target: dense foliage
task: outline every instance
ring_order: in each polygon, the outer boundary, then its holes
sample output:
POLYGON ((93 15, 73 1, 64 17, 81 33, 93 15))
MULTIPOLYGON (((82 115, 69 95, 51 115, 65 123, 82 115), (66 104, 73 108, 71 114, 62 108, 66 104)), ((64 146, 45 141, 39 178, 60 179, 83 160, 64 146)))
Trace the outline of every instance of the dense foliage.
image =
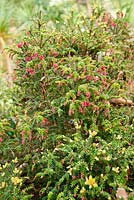
POLYGON ((133 67, 134 45, 133 38, 126 23, 122 13, 118 13, 116 20, 104 11, 94 8, 91 17, 78 17, 71 15, 61 27, 60 31, 56 29, 51 30, 43 20, 41 16, 35 21, 33 25, 25 34, 21 41, 10 50, 10 54, 16 61, 15 87, 13 91, 13 103, 11 107, 12 111, 8 119, 7 113, 2 119, 0 124, 1 130, 0 143, 1 157, 0 198, 5 199, 17 199, 68 200, 79 199, 84 200, 103 199, 116 199, 116 192, 119 186, 125 188, 129 194, 133 189, 133 143, 134 145, 133 134, 134 130, 133 123, 133 107, 127 105, 127 103, 122 105, 113 104, 113 99, 123 98, 133 101, 133 92, 130 90, 129 85, 133 78, 133 67))

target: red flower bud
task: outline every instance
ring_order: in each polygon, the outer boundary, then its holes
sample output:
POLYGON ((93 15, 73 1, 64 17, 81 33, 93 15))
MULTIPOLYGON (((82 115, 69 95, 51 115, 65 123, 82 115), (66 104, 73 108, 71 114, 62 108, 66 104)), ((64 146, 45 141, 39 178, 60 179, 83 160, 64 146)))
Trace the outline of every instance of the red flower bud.
POLYGON ((54 70, 54 72, 56 72, 58 64, 56 63, 53 64, 54 70))
POLYGON ((0 138, 0 142, 4 141, 3 140, 1 136, 0 138))
POLYGON ((80 96, 80 91, 78 91, 77 94, 77 96, 80 96))
POLYGON ((31 76, 35 74, 34 70, 33 69, 29 69, 29 73, 31 76))
POLYGON ((53 52, 53 56, 56 57, 58 56, 58 52, 53 52))
POLYGON ((38 57, 38 53, 36 52, 35 52, 32 57, 33 59, 38 57))
POLYGON ((86 92, 86 97, 89 98, 90 96, 90 92, 88 92, 90 91, 86 92))
POLYGON ((50 125, 50 121, 46 118, 45 117, 42 121, 42 125, 47 126, 45 125, 50 125))
POLYGON ((40 60, 43 60, 44 58, 43 54, 42 56, 41 54, 39 57, 40 60))
POLYGON ((78 196, 76 195, 78 194, 74 194, 74 197, 78 196))
POLYGON ((70 109, 68 113, 69 115, 70 117, 73 113, 72 109, 71 111, 70 109))
POLYGON ((86 101, 82 101, 84 102, 81 102, 81 106, 84 107, 86 107, 86 101))
POLYGON ((18 43, 17 46, 18 48, 22 48, 23 44, 22 42, 18 43))
POLYGON ((26 62, 31 61, 33 59, 30 57, 26 56, 25 59, 26 62))
POLYGON ((79 110, 82 114, 83 112, 83 111, 82 107, 79 107, 79 110))
POLYGON ((116 25, 112 20, 110 24, 112 28, 115 28, 116 25))

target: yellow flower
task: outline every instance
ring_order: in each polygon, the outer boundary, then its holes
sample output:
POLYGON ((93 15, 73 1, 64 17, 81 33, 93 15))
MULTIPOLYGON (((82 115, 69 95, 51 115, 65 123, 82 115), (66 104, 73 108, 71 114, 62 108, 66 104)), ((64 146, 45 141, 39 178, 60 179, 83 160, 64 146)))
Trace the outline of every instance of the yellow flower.
POLYGON ((17 163, 18 162, 18 158, 17 157, 13 160, 12 161, 13 163, 17 163))
POLYGON ((0 189, 5 188, 6 184, 6 182, 2 182, 0 188, 2 188, 0 189))
POLYGON ((71 167, 68 171, 69 174, 72 175, 72 169, 71 167))
POLYGON ((95 160, 99 161, 99 159, 96 155, 95 160))
POLYGON ((119 167, 112 167, 112 169, 114 172, 119 173, 119 167))
POLYGON ((126 148, 124 146, 122 149, 122 154, 124 154, 126 150, 126 148))
POLYGON ((102 177, 100 178, 104 178, 104 175, 103 174, 99 175, 102 177))
POLYGON ((89 130, 89 134, 90 134, 89 138, 91 138, 95 136, 96 134, 97 136, 97 132, 95 131, 91 132, 91 130, 89 130))
POLYGON ((7 168, 9 165, 9 163, 7 161, 4 166, 3 164, 3 168, 7 168))
POLYGON ((19 174, 19 171, 16 167, 13 171, 13 173, 17 174, 18 172, 19 174))
POLYGON ((5 174, 5 172, 4 172, 1 174, 2 178, 5 174))
POLYGON ((118 134, 117 139, 121 140, 119 139, 122 139, 122 137, 123 136, 119 135, 118 134))
POLYGON ((111 159, 112 158, 108 155, 109 156, 105 157, 105 160, 110 161, 111 159))
POLYGON ((79 124, 76 122, 74 122, 74 125, 77 130, 81 128, 81 125, 77 125, 79 124))
POLYGON ((83 72, 80 77, 82 79, 86 78, 85 77, 85 73, 83 72))
POLYGON ((90 174, 89 178, 86 178, 85 184, 90 186, 89 187, 89 188, 96 187, 98 186, 96 182, 95 183, 95 178, 93 178, 90 174))
POLYGON ((93 147, 97 147, 97 143, 93 143, 92 145, 93 147))
POLYGON ((84 194, 86 190, 83 186, 82 189, 80 191, 81 194, 84 194))
POLYGON ((22 183, 22 179, 21 179, 18 177, 12 177, 11 180, 14 185, 21 184, 22 183))
POLYGON ((106 150, 102 150, 102 154, 105 155, 106 154, 106 150))
POLYGON ((1 163, 0 165, 0 170, 2 170, 1 163))

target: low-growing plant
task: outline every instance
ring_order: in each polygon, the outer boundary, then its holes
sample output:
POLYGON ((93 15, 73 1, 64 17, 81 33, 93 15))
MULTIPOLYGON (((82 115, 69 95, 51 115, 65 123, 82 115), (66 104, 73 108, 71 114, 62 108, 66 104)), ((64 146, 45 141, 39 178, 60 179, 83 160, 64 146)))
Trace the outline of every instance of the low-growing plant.
POLYGON ((15 56, 16 64, 16 77, 15 84, 17 85, 14 95, 14 103, 19 106, 20 111, 16 113, 17 122, 14 136, 10 140, 17 140, 16 145, 20 151, 14 150, 12 157, 19 157, 20 165, 23 165, 21 177, 29 177, 22 182, 21 188, 26 192, 25 195, 32 195, 31 199, 45 199, 49 200, 60 199, 79 199, 83 200, 92 199, 115 199, 118 187, 124 187, 127 191, 131 191, 133 187, 131 180, 133 173, 133 110, 133 99, 132 94, 129 90, 129 84, 133 78, 133 59, 134 47, 131 33, 123 17, 122 13, 118 13, 116 20, 100 9, 93 9, 92 15, 89 18, 81 16, 77 18, 73 15, 65 22, 60 31, 55 29, 51 30, 41 18, 37 19, 32 28, 26 32, 24 36, 18 44, 9 50, 11 56, 15 56))

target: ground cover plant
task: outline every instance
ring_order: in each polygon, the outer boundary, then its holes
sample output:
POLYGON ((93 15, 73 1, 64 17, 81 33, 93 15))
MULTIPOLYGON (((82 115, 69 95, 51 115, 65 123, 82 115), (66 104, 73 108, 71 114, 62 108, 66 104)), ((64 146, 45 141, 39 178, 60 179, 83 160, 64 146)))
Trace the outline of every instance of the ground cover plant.
MULTIPOLYGON (((134 130, 133 123, 133 92, 130 88, 130 84, 133 80, 133 64, 134 44, 133 37, 122 13, 118 12, 116 19, 99 8, 94 8, 90 17, 76 16, 72 14, 67 18, 61 29, 51 29, 44 21, 41 14, 35 21, 33 25, 18 42, 9 51, 10 55, 16 62, 15 86, 12 90, 12 96, 13 102, 10 106, 10 115, 7 113, 1 117, 0 153, 1 159, 0 172, 1 170, 0 185, 0 199, 11 199, 74 200, 74 199, 89 200, 116 199, 116 192, 119 187, 123 188, 130 194, 133 190, 133 146, 134 142, 133 137, 134 130)), ((129 195, 129 199, 134 198, 129 195)))

